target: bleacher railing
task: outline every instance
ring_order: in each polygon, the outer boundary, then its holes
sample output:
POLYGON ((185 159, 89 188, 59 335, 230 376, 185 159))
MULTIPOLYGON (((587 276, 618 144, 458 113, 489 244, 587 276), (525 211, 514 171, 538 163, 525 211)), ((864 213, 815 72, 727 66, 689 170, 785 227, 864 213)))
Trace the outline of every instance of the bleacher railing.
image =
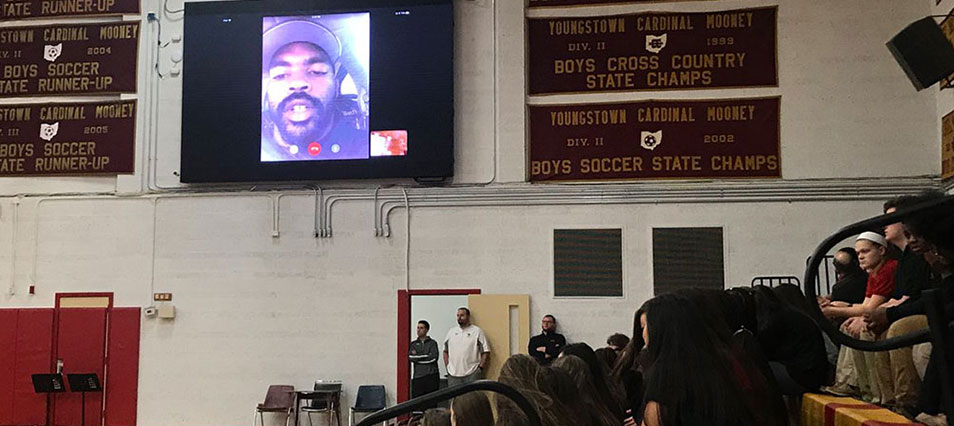
POLYGON ((525 397, 512 387, 495 381, 487 380, 480 380, 473 382, 459 385, 440 390, 426 395, 409 400, 395 406, 384 409, 371 414, 360 421, 356 426, 368 426, 390 420, 417 411, 435 406, 439 402, 444 401, 463 394, 475 391, 489 391, 501 394, 511 399, 524 413, 527 417, 529 426, 541 426, 541 422, 535 407, 525 397))
MULTIPOLYGON (((816 292, 814 286, 806 285, 804 290, 812 308, 811 313, 818 326, 836 343, 861 351, 886 351, 921 343, 932 342, 934 355, 940 357, 943 400, 949 418, 954 418, 954 373, 954 357, 949 346, 951 333, 952 318, 946 317, 942 308, 943 302, 942 294, 936 290, 930 290, 923 293, 930 328, 887 339, 876 341, 862 341, 841 332, 822 313, 816 301, 816 292)), ((881 229, 887 225, 900 222, 926 210, 954 202, 954 196, 948 196, 943 198, 923 203, 888 214, 875 217, 846 226, 821 242, 809 259, 803 282, 808 283, 817 282, 819 266, 831 248, 846 238, 874 229, 881 229)))
MULTIPOLYGON (((815 281, 816 295, 831 295, 831 289, 836 280, 836 275, 833 262, 834 256, 829 254, 824 256, 819 266, 820 270, 824 269, 824 273, 819 273, 815 281), (822 280, 824 280, 824 288, 827 290, 822 294, 822 280)), ((811 258, 810 255, 806 260, 806 265, 810 264, 811 258)))
POLYGON ((801 283, 798 277, 794 276, 757 276, 752 279, 749 287, 754 287, 759 285, 771 287, 775 287, 779 285, 788 284, 794 285, 801 288, 801 283))

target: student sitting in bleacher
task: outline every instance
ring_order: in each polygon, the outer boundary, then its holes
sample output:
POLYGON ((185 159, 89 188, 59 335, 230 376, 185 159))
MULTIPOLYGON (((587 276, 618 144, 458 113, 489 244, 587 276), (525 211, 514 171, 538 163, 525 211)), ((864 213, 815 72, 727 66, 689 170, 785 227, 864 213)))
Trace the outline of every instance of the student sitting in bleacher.
MULTIPOLYGON (((868 273, 865 298, 863 304, 840 304, 832 303, 821 308, 826 317, 833 319, 847 318, 841 326, 842 331, 857 338, 863 338, 862 333, 866 328, 863 315, 871 312, 889 300, 894 291, 895 275, 898 261, 887 257, 887 242, 882 235, 872 232, 864 232, 858 236, 855 245, 861 267, 868 273)), ((881 391, 873 374, 874 354, 854 350, 843 346, 839 353, 835 384, 825 390, 842 395, 860 396, 868 402, 881 403, 881 391)))
MULTIPOLYGON (((922 249, 915 244, 911 244, 901 222, 885 226, 885 239, 901 253, 895 275, 895 289, 891 300, 875 309, 865 313, 866 330, 862 332, 862 339, 867 340, 881 340, 903 335, 927 328, 927 318, 923 315, 897 315, 899 309, 903 311, 918 303, 922 291, 935 287, 939 280, 935 278, 930 266, 923 256, 922 249), (892 314, 890 320, 887 315, 889 309, 892 314)), ((881 404, 909 418, 913 418, 917 413, 914 408, 916 404, 921 385, 921 380, 914 364, 911 346, 894 350, 871 353, 875 363, 870 366, 879 388, 881 404)), ((887 201, 883 207, 886 214, 943 196, 939 193, 932 192, 916 196, 904 196, 887 201)))
MULTIPOLYGON (((932 256, 942 278, 940 289, 947 301, 954 300, 954 274, 950 265, 954 265, 954 209, 949 203, 917 215, 904 222, 912 244, 925 246, 925 251, 932 256)), ((922 413, 915 418, 919 421, 930 426, 947 425, 947 419, 941 412, 940 359, 932 353, 924 375, 917 407, 922 413)), ((895 314, 902 315, 917 315, 925 313, 922 299, 895 314)), ((948 302, 943 311, 947 319, 954 317, 954 303, 948 302)), ((905 306, 901 305, 898 310, 905 306)))

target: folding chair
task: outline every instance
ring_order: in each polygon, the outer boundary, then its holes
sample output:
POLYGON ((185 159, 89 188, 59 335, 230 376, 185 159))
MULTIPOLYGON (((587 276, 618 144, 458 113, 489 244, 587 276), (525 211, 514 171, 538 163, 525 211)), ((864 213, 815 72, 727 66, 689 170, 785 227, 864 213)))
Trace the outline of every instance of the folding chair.
MULTIPOLYGON (((255 414, 261 419, 261 425, 265 426, 264 417, 264 412, 277 413, 285 412, 285 424, 287 425, 295 404, 295 390, 294 386, 288 385, 270 385, 266 395, 265 401, 257 405, 255 414)), ((253 426, 255 426, 255 418, 253 415, 253 426)))
POLYGON ((331 426, 333 419, 336 426, 340 426, 340 418, 339 397, 342 385, 341 382, 327 382, 317 381, 314 386, 314 391, 309 393, 311 402, 308 406, 303 406, 299 409, 307 416, 309 426, 313 426, 311 413, 327 413, 328 417, 328 425, 331 426))
POLYGON ((386 408, 386 394, 384 385, 362 385, 359 386, 354 406, 350 408, 349 415, 349 426, 354 426, 354 421, 355 413, 360 413, 369 414, 386 408))

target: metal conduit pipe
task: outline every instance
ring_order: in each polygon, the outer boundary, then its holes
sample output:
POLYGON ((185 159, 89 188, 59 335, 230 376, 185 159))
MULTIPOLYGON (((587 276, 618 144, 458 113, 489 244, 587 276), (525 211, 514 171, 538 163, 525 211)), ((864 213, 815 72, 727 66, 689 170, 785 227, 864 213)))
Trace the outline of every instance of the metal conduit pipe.
MULTIPOLYGON (((149 163, 149 157, 148 153, 151 149, 151 138, 152 117, 154 113, 152 106, 147 104, 144 114, 144 124, 142 144, 140 151, 141 158, 140 175, 140 184, 139 193, 146 192, 148 185, 147 181, 148 177, 149 163)), ((152 71, 146 73, 144 79, 146 86, 146 94, 151 96, 152 80, 152 71)), ((147 63, 152 64, 154 61, 154 55, 158 48, 154 49, 150 48, 147 57, 147 63)), ((154 32, 150 31, 149 38, 145 45, 149 46, 156 44, 152 37, 154 32)), ((152 21, 149 21, 150 30, 152 21)))
MULTIPOLYGON (((891 213, 870 218, 844 227, 821 242, 812 254, 808 263, 804 277, 804 283, 813 283, 818 275, 818 268, 825 255, 831 249, 844 239, 871 229, 878 229, 889 224, 900 222, 922 211, 945 204, 954 203, 954 196, 949 195, 943 198, 923 203, 891 213)), ((804 289, 805 295, 812 307, 811 312, 813 318, 820 328, 830 337, 833 342, 861 351, 882 351, 896 349, 930 341, 930 331, 926 329, 879 341, 862 341, 840 332, 822 313, 816 301, 815 287, 807 284, 804 289)))
POLYGON ((314 191, 315 191, 314 219, 314 223, 313 236, 317 239, 320 235, 320 226, 319 221, 321 217, 319 213, 320 209, 324 199, 323 190, 320 186, 316 186, 314 191))
POLYGON ((16 198, 13 202, 11 225, 12 226, 11 233, 11 256, 10 279, 8 294, 12 296, 16 294, 15 280, 16 274, 16 253, 17 239, 19 231, 18 221, 19 215, 19 206, 20 200, 16 198))
MULTIPOLYGON (((180 194, 160 196, 118 196, 114 195, 98 196, 70 196, 42 198, 38 201, 35 208, 33 256, 32 262, 31 283, 35 285, 37 281, 38 249, 39 245, 39 227, 41 208, 42 204, 57 201, 86 201, 109 200, 128 200, 133 201, 140 200, 153 203, 154 210, 158 209, 158 204, 160 200, 176 199, 183 198, 214 198, 234 196, 244 196, 265 197, 269 199, 274 214, 275 210, 276 198, 268 194, 244 193, 180 193, 180 194)), ((273 235, 277 232, 278 223, 274 215, 272 219, 273 235)), ((154 211, 154 221, 156 220, 154 211)))
MULTIPOLYGON (((374 191, 374 201, 373 205, 374 215, 374 234, 376 237, 380 235, 379 219, 378 198, 379 191, 381 188, 381 186, 377 186, 374 191)), ((406 197, 406 190, 405 192, 405 199, 406 197)))
MULTIPOLYGON (((812 193, 797 193, 793 191, 780 191, 776 190, 753 194, 737 192, 727 193, 723 190, 709 190, 704 193, 697 191, 688 191, 681 193, 673 190, 653 191, 636 191, 610 189, 595 191, 585 189, 580 191, 545 192, 541 191, 531 192, 519 190, 493 193, 412 195, 411 199, 415 207, 426 207, 523 206, 559 205, 620 204, 697 203, 823 201, 872 200, 879 200, 897 195, 897 192, 887 192, 882 189, 860 194, 846 194, 844 190, 829 191, 825 190, 812 193)), ((401 198, 388 196, 381 203, 381 213, 377 215, 383 222, 374 226, 387 238, 390 234, 390 213, 403 205, 401 198)), ((909 186, 899 193, 915 192, 909 186)))
POLYGON ((41 198, 37 201, 34 214, 34 221, 32 265, 30 279, 31 285, 37 285, 37 280, 39 237, 39 228, 41 208, 44 203, 59 201, 91 201, 107 199, 130 201, 141 201, 153 202, 148 198, 114 196, 106 197, 98 197, 78 196, 74 197, 41 198))
MULTIPOLYGON (((520 205, 510 202, 471 201, 462 201, 451 204, 444 202, 431 202, 418 202, 413 204, 414 208, 452 207, 511 207, 520 205)), ((403 203, 395 202, 389 204, 383 214, 385 217, 385 221, 382 227, 383 232, 382 236, 386 238, 390 238, 391 234, 390 220, 389 216, 392 211, 398 208, 405 207, 403 203)), ((554 200, 549 201, 533 202, 527 202, 524 206, 543 206, 550 205, 555 206, 566 205, 567 203, 554 200)))
POLYGON ((353 191, 349 191, 341 195, 333 194, 325 198, 321 214, 323 218, 321 231, 320 232, 322 238, 329 238, 333 236, 332 221, 332 208, 337 202, 346 200, 350 201, 371 200, 373 199, 373 195, 369 193, 356 193, 353 191))
POLYGON ((280 210, 281 198, 289 194, 284 193, 280 193, 276 196, 273 196, 272 206, 273 208, 273 221, 272 238, 280 238, 280 210))
POLYGON ((280 194, 276 197, 271 194, 266 193, 244 192, 239 193, 180 193, 172 195, 158 195, 151 197, 155 199, 156 205, 161 200, 169 200, 193 198, 217 198, 240 197, 246 196, 251 197, 262 197, 268 199, 273 212, 271 236, 278 236, 278 220, 277 216, 278 212, 277 205, 281 197, 287 194, 280 194))
MULTIPOLYGON (((856 197, 884 198, 940 187, 940 181, 935 177, 915 176, 917 177, 881 178, 786 180, 773 183, 717 181, 650 183, 584 184, 544 184, 511 183, 485 187, 477 186, 459 186, 420 188, 409 189, 421 193, 443 195, 470 195, 483 194, 492 198, 496 194, 555 194, 573 195, 598 193, 603 194, 635 194, 644 196, 651 194, 661 197, 705 194, 727 196, 735 194, 742 196, 772 195, 786 199, 804 195, 836 197, 840 200, 859 199, 856 197)), ((255 191, 245 187, 237 187, 233 184, 210 184, 199 187, 177 188, 176 193, 195 194, 224 194, 233 195, 255 191)), ((133 196, 151 195, 155 193, 129 194, 117 194, 113 192, 68 192, 64 193, 23 193, 0 195, 0 199, 66 196, 133 196)), ((295 189, 314 191, 314 186, 276 187, 272 190, 284 190, 295 196, 295 189)), ((368 189, 325 189, 340 194, 358 194, 367 193, 368 189)), ((396 199, 401 196, 396 192, 387 199, 396 199)))

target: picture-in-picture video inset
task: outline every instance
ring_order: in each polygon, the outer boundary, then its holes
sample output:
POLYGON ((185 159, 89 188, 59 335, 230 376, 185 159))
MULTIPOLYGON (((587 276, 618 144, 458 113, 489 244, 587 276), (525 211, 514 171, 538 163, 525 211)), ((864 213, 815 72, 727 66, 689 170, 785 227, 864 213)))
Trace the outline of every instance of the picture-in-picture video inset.
POLYGON ((370 155, 369 115, 370 35, 370 13, 341 13, 316 16, 269 16, 262 19, 262 71, 261 162, 269 162, 367 159, 370 155))

